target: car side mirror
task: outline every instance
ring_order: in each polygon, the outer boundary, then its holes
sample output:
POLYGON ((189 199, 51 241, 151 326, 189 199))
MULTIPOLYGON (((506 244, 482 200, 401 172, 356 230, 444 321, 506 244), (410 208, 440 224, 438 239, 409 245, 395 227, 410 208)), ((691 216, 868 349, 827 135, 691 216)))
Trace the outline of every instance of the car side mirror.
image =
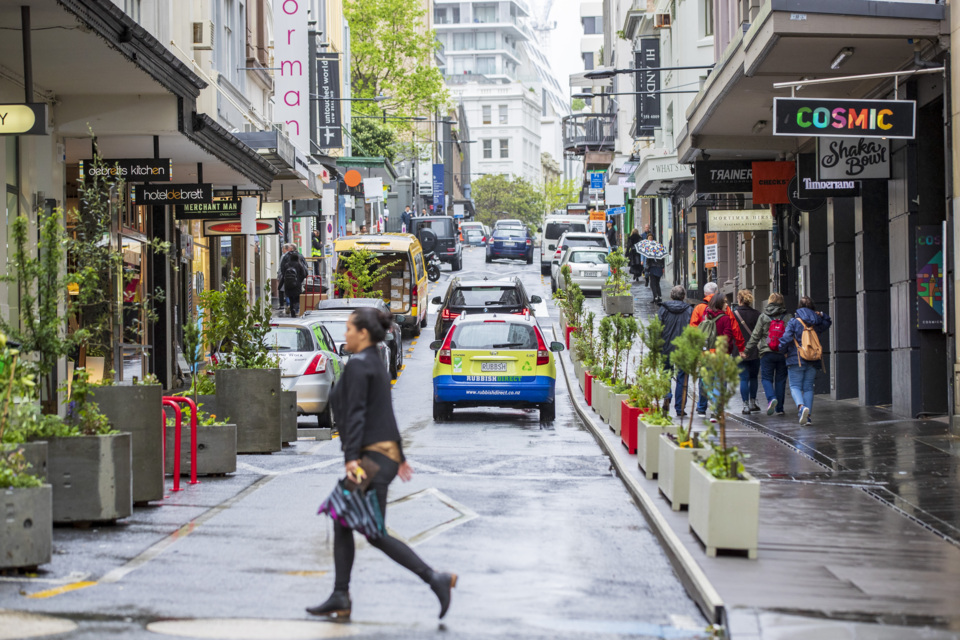
POLYGON ((406 317, 404 315, 400 314, 396 314, 395 316, 394 314, 394 320, 398 326, 402 326, 405 321, 406 321, 406 317))
POLYGON ((533 295, 530 299, 530 303, 533 304, 538 304, 543 302, 542 298, 541 297, 537 295, 533 295))
POLYGON ((550 351, 555 352, 560 352, 564 351, 565 347, 564 343, 560 342, 550 342, 550 351))
POLYGON ((435 340, 437 341, 432 341, 429 346, 429 348, 433 351, 437 351, 441 349, 443 342, 442 340, 435 340))
POLYGON ((349 355, 349 351, 346 348, 346 347, 345 343, 340 345, 338 352, 339 356, 345 356, 349 355))
POLYGON ((384 341, 388 342, 392 342, 394 339, 394 335, 392 331, 390 331, 385 334, 384 341))
POLYGON ((432 304, 438 304, 436 305, 442 304, 442 301, 440 296, 435 296, 431 301, 432 304))
POLYGON ((537 229, 536 229, 538 233, 542 233, 543 229, 541 227, 537 227, 537 229))

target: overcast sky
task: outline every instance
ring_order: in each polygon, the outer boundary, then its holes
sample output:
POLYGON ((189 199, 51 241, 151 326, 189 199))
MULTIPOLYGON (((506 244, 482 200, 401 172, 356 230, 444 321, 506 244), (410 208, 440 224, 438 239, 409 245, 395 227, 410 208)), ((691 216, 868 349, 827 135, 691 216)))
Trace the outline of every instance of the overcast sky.
MULTIPOLYGON (((579 0, 553 0, 549 21, 557 21, 557 28, 549 33, 550 42, 549 49, 546 53, 562 87, 569 89, 569 74, 584 71, 582 59, 580 55, 580 40, 582 36, 582 31, 579 19, 580 5, 579 0)), ((539 18, 548 0, 530 0, 532 16, 539 18)))

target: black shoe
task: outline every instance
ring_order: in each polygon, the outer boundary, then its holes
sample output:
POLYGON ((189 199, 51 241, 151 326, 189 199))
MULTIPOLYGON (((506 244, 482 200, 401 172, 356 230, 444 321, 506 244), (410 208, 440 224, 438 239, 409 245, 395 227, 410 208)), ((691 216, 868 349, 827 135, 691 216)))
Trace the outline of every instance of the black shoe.
POLYGON ((678 418, 679 417, 685 417, 688 415, 685 411, 681 411, 676 414, 678 418))
POLYGON ((450 605, 451 599, 451 590, 456 586, 457 578, 457 574, 441 573, 434 572, 428 583, 433 591, 438 597, 441 607, 439 615, 440 620, 444 617, 450 605))
POLYGON ((743 415, 748 415, 752 412, 749 406, 745 404, 743 407, 742 412, 743 415))
POLYGON ((312 615, 329 617, 331 620, 342 621, 348 621, 350 617, 352 605, 348 592, 342 592, 334 591, 328 599, 323 603, 314 607, 307 608, 306 611, 312 615))
POLYGON ((752 399, 750 402, 750 411, 753 412, 760 412, 761 408, 757 405, 756 399, 752 399))

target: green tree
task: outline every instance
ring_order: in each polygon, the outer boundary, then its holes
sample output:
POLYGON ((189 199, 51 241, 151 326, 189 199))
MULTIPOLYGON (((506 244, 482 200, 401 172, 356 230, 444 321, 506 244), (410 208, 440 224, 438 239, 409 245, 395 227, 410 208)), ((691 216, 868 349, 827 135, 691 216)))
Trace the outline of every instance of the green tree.
POLYGON ((375 120, 365 119, 358 119, 353 121, 351 132, 355 151, 355 155, 363 157, 384 157, 394 163, 398 152, 398 141, 396 132, 390 127, 375 120))
POLYGON ((717 416, 719 434, 713 424, 708 428, 707 437, 719 437, 718 446, 713 447, 710 454, 703 464, 704 468, 715 477, 719 479, 737 479, 743 472, 743 456, 736 447, 727 447, 725 428, 726 424, 726 407, 731 398, 737 393, 739 382, 739 358, 728 353, 728 339, 724 336, 719 336, 714 351, 703 351, 701 373, 704 387, 712 401, 713 409, 717 416))
POLYGON ((690 413, 688 432, 692 432, 693 414, 697 399, 698 381, 701 363, 704 352, 705 338, 702 332, 695 327, 686 326, 681 335, 674 339, 672 343, 675 348, 670 357, 670 361, 673 366, 678 368, 686 374, 685 384, 682 391, 683 396, 681 402, 682 407, 686 408, 686 390, 690 386, 693 390, 690 413))
POLYGON ((530 226, 536 227, 542 219, 543 208, 542 204, 543 196, 540 190, 521 177, 512 178, 503 174, 487 174, 472 182, 472 190, 478 218, 481 222, 492 225, 500 218, 516 218, 530 226))
POLYGON ((542 192, 543 206, 545 215, 549 215, 557 211, 564 211, 567 204, 573 203, 579 201, 580 186, 577 180, 573 179, 568 180, 562 179, 549 181, 543 185, 542 192))
MULTIPOLYGON (((434 31, 423 28, 426 23, 426 11, 421 3, 404 0, 345 0, 344 15, 351 28, 351 81, 354 98, 374 98, 385 94, 393 99, 390 103, 354 102, 356 112, 368 115, 380 115, 380 108, 389 103, 388 113, 401 116, 432 113, 442 109, 448 98, 443 76, 434 63, 434 52, 439 45, 434 31)), ((394 128, 410 128, 397 124, 394 128)))
POLYGON ((389 275, 391 268, 401 261, 397 260, 386 264, 382 264, 380 254, 358 247, 351 252, 340 254, 340 266, 335 278, 336 287, 340 292, 342 298, 380 298, 383 294, 382 289, 372 289, 389 275))
POLYGON ((586 103, 584 99, 580 98, 573 98, 571 104, 571 108, 573 112, 577 112, 582 111, 586 107, 586 103))

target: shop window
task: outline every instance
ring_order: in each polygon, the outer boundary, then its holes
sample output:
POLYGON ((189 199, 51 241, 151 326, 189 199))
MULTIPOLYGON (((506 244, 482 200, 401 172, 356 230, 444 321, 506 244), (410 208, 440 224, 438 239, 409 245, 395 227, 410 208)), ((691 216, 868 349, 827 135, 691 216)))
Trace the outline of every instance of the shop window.
MULTIPOLYGON (((5 191, 6 195, 5 204, 6 219, 3 229, 4 241, 0 247, 0 254, 3 258, 2 264, 8 264, 9 254, 13 250, 12 233, 12 225, 14 220, 19 214, 19 187, 18 152, 19 140, 14 137, 6 137, 5 142, 5 191)), ((5 293, 5 297, 0 300, 0 308, 10 323, 15 324, 14 320, 19 318, 19 288, 10 284, 5 284, 0 287, 0 292, 5 293)))

